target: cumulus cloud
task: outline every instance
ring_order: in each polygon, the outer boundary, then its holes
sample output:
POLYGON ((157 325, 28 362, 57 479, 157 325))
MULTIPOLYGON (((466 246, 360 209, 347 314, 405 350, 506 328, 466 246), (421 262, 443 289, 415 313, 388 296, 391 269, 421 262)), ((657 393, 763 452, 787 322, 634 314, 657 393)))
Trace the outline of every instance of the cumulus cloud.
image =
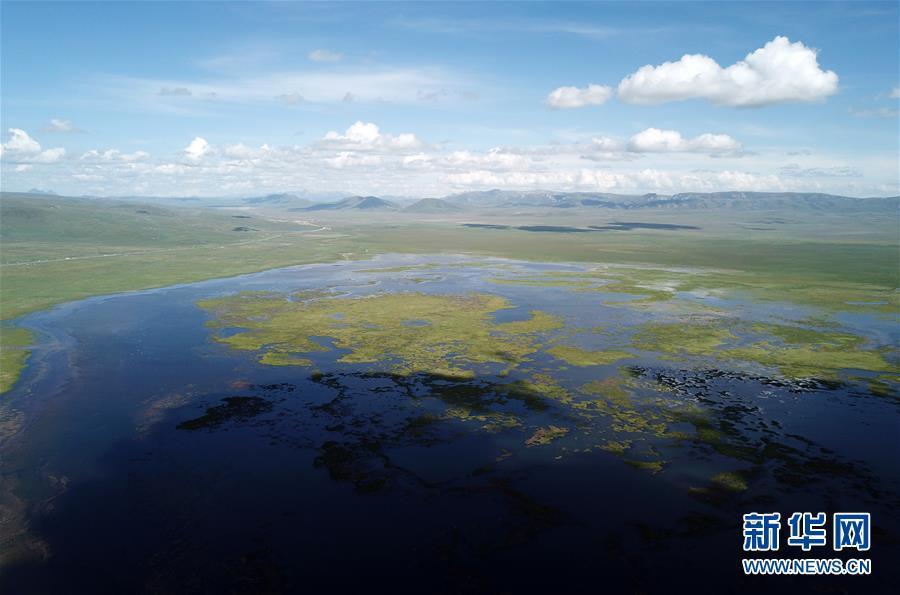
POLYGON ((7 130, 10 136, 8 141, 2 145, 4 152, 16 153, 28 155, 37 153, 41 151, 41 147, 39 143, 31 137, 23 129, 11 128, 7 130))
POLYGON ((63 133, 68 133, 83 132, 79 128, 75 127, 71 121, 56 118, 52 118, 49 122, 42 130, 46 132, 63 133))
POLYGON ((570 86, 560 87, 551 92, 546 99, 545 104, 552 109, 568 109, 579 108, 591 105, 603 105, 610 97, 613 91, 609 86, 592 84, 589 84, 586 88, 581 88, 570 86))
POLYGON ((92 162, 110 162, 117 161, 127 163, 131 163, 143 161, 150 159, 150 154, 144 151, 137 151, 133 153, 123 153, 116 149, 110 149, 102 151, 91 149, 81 155, 80 160, 92 162))
POLYGON ((900 86, 895 86, 890 92, 890 98, 895 99, 900 99, 900 86))
POLYGON ((742 145, 733 138, 727 135, 706 133, 690 139, 683 137, 678 131, 648 128, 632 136, 628 145, 629 151, 640 153, 664 153, 683 152, 706 153, 722 153, 740 150, 742 145))
POLYGON ((439 195, 461 190, 494 188, 599 191, 628 193, 733 190, 778 190, 819 191, 851 195, 881 195, 898 193, 895 158, 867 154, 864 161, 824 155, 786 158, 782 149, 765 158, 741 160, 747 168, 735 169, 709 157, 746 155, 736 140, 722 133, 687 136, 672 130, 648 128, 630 137, 579 136, 564 142, 527 146, 506 146, 480 150, 423 143, 413 133, 390 135, 373 123, 360 120, 341 132, 334 132, 303 145, 278 146, 223 143, 213 146, 202 137, 194 138, 187 147, 165 159, 155 159, 145 152, 124 153, 116 149, 93 149, 79 154, 79 158, 66 159, 62 148, 44 150, 36 140, 16 128, 3 146, 3 181, 23 187, 47 184, 71 194, 101 194, 128 193, 176 196, 195 195, 252 195, 300 187, 360 194, 439 195))
POLYGON ((442 162, 452 167, 475 167, 484 169, 495 170, 526 169, 530 164, 530 160, 525 156, 494 147, 483 153, 475 153, 468 151, 452 151, 442 162))
POLYGON ((338 169, 342 169, 350 167, 371 166, 380 165, 384 162, 381 157, 372 155, 358 155, 350 151, 342 151, 332 158, 327 158, 323 161, 331 167, 338 169))
POLYGON ((357 121, 342 134, 335 131, 328 132, 319 143, 321 146, 351 150, 409 150, 421 148, 423 144, 413 133, 405 133, 396 136, 382 133, 376 124, 357 121))
POLYGON ((343 53, 331 51, 326 49, 317 49, 310 52, 309 57, 310 60, 316 62, 335 62, 340 61, 343 57, 343 53))
POLYGON ((271 148, 268 144, 264 144, 257 148, 250 147, 241 143, 229 145, 224 148, 223 152, 226 157, 237 159, 259 159, 272 152, 271 148))
POLYGON ((54 148, 43 150, 40 144, 23 130, 16 128, 9 128, 9 141, 0 145, 0 156, 5 160, 10 160, 17 162, 40 163, 44 164, 53 163, 64 157, 66 152, 64 148, 54 148))
POLYGON ((29 161, 33 163, 41 163, 45 164, 54 163, 58 161, 66 155, 66 149, 57 147, 59 148, 52 148, 41 152, 35 156, 30 158, 29 161))
POLYGON ((801 42, 792 42, 786 37, 778 36, 760 48, 748 54, 744 59, 724 68, 707 55, 689 54, 674 62, 666 62, 658 66, 646 65, 624 78, 617 88, 619 98, 629 103, 650 105, 697 98, 707 100, 714 104, 739 107, 752 107, 789 102, 809 102, 822 100, 838 91, 838 75, 832 71, 824 71, 818 64, 816 50, 808 47, 801 42))
POLYGON ((461 187, 527 189, 540 188, 552 189, 629 192, 656 191, 670 192, 732 190, 769 191, 785 190, 785 186, 777 176, 760 175, 746 172, 728 171, 709 172, 700 171, 681 173, 647 168, 639 171, 624 172, 590 169, 563 171, 513 172, 506 173, 481 170, 462 173, 453 173, 442 176, 444 181, 461 187))
POLYGON ((193 162, 200 161, 205 156, 211 153, 212 149, 208 142, 201 137, 195 137, 187 147, 183 151, 186 159, 193 162))

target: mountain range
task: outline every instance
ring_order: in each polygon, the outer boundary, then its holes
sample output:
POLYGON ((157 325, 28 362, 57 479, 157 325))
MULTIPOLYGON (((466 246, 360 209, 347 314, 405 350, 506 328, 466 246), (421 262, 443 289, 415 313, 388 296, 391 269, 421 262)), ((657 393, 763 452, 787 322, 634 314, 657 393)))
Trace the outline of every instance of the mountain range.
MULTIPOLYGON (((780 192, 747 192, 737 191, 702 193, 695 192, 666 195, 653 193, 635 195, 583 192, 525 191, 488 190, 464 192, 440 198, 425 198, 414 200, 392 197, 364 196, 351 196, 333 200, 337 193, 320 193, 321 198, 312 198, 309 193, 279 193, 243 198, 203 198, 191 197, 169 198, 131 196, 114 198, 156 204, 231 207, 261 207, 297 212, 314 211, 393 211, 413 213, 446 214, 476 210, 500 210, 508 208, 529 209, 558 209, 599 208, 625 210, 646 209, 680 209, 719 210, 803 210, 813 212, 885 212, 896 216, 900 211, 900 196, 861 198, 818 193, 780 192)), ((35 191, 28 194, 36 198, 54 195, 47 191, 35 191)))
POLYGON ((796 193, 730 192, 626 195, 606 193, 579 193, 538 191, 526 192, 492 190, 481 192, 467 192, 448 196, 444 198, 424 198, 407 205, 375 196, 352 196, 333 203, 317 203, 310 206, 291 208, 298 211, 345 211, 349 210, 396 211, 415 213, 449 213, 480 209, 534 208, 571 209, 575 208, 640 209, 765 210, 796 209, 833 212, 838 211, 891 212, 897 213, 900 206, 900 197, 857 198, 817 193, 796 193))

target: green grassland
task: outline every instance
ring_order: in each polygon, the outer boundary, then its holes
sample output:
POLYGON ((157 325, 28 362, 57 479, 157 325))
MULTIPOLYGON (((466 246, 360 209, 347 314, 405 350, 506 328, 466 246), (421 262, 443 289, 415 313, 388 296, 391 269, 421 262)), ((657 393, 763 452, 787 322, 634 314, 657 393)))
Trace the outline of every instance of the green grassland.
MULTIPOLYGON (((803 303, 826 309, 871 311, 884 316, 896 316, 900 266, 897 223, 889 217, 803 216, 767 229, 757 222, 779 213, 644 212, 623 214, 600 208, 548 213, 466 213, 440 217, 399 213, 296 213, 150 206, 132 202, 92 199, 44 198, 6 193, 0 196, 0 320, 9 321, 27 313, 86 297, 235 275, 295 264, 369 258, 380 253, 460 253, 542 261, 603 263, 697 268, 680 276, 680 290, 744 291, 754 297, 803 303), (464 227, 465 221, 523 225, 602 225, 619 219, 696 225, 702 229, 679 231, 642 230, 587 233, 544 233, 464 227)), ((611 290, 613 280, 621 291, 643 292, 649 302, 669 297, 664 284, 672 273, 640 267, 597 272, 611 290)), ((24 362, 21 346, 32 339, 0 329, 4 382, 12 383, 24 362)), ((597 279, 572 279, 588 290, 597 279)))

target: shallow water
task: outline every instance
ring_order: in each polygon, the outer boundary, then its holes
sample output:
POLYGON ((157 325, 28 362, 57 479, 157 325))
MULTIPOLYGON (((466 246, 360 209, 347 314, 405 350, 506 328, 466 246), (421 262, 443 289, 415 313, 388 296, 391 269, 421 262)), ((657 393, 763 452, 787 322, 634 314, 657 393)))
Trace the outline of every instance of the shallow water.
MULTIPOLYGON (((803 578, 804 585, 887 591, 898 576, 891 566, 900 539, 897 399, 869 393, 868 386, 846 374, 840 383, 800 384, 784 381, 758 366, 728 367, 711 358, 666 359, 633 349, 633 358, 607 365, 578 367, 564 364, 543 351, 505 376, 492 364, 474 367, 476 378, 460 382, 426 374, 393 376, 389 363, 348 364, 337 361, 343 350, 308 353, 314 367, 262 365, 256 352, 235 350, 213 339, 242 331, 207 327, 214 315, 196 305, 199 300, 242 292, 326 289, 338 299, 397 292, 455 295, 486 293, 503 296, 513 306, 493 313, 495 323, 524 320, 536 309, 562 318, 565 327, 542 338, 596 350, 626 345, 636 326, 649 321, 678 321, 676 313, 627 307, 628 295, 573 291, 565 287, 508 285, 488 281, 582 267, 466 257, 385 255, 370 261, 311 265, 156 290, 94 298, 28 316, 18 322, 37 331, 42 341, 21 381, 3 405, 22 412, 25 425, 2 443, 3 501, 21 532, 2 547, 29 554, 0 570, 0 592, 255 592, 379 590, 433 592, 663 591, 683 583, 711 591, 756 589, 764 582, 740 577, 741 514, 752 511, 869 511, 875 524, 873 577, 803 578), (540 407, 506 393, 511 382, 533 378, 544 373, 573 394, 590 381, 624 377, 631 404, 586 411, 551 399, 540 407), (727 490, 710 481, 717 473, 741 472, 747 489, 727 490), (539 428, 567 429, 544 444, 533 437, 539 428), (717 440, 697 439, 698 424, 717 428, 717 440), (635 417, 667 424, 667 433, 636 424, 635 417), (486 422, 506 417, 519 425, 485 430, 486 422), (627 454, 601 447, 629 440, 627 454), (447 415, 463 403, 467 415, 447 415)), ((679 294, 675 300, 709 302, 751 322, 798 321, 811 314, 806 307, 679 294)), ((839 319, 880 346, 897 339, 889 325, 860 316, 839 319)), ((798 582, 777 576, 765 588, 794 588, 798 582)))

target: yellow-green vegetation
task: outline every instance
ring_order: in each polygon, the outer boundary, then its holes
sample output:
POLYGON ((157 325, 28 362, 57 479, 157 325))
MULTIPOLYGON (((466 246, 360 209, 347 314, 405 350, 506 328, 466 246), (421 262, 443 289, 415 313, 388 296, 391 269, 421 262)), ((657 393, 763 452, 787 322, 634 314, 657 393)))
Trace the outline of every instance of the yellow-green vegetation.
POLYGON ((26 348, 32 343, 33 339, 32 333, 26 329, 20 328, 0 327, 0 393, 6 392, 12 388, 25 365, 30 353, 26 348))
POLYGON ((545 407, 544 399, 549 399, 561 404, 571 404, 573 400, 569 392, 548 374, 540 373, 534 373, 530 378, 516 381, 507 385, 507 393, 524 402, 533 408, 539 409, 545 407))
POLYGON ((664 462, 657 460, 653 461, 631 460, 625 460, 626 463, 638 469, 645 470, 655 474, 663 470, 664 462))
POLYGON ((627 451, 631 444, 631 442, 627 440, 623 440, 617 441, 610 440, 599 446, 599 448, 608 452, 619 455, 623 454, 627 451))
MULTIPOLYGON (((567 287, 577 291, 592 291, 627 294, 638 297, 623 304, 634 307, 643 307, 650 303, 671 300, 677 291, 771 301, 779 301, 814 306, 829 311, 853 311, 894 314, 900 309, 900 297, 896 285, 896 276, 884 271, 883 283, 849 282, 845 279, 808 277, 810 274, 825 273, 811 269, 804 271, 798 267, 794 276, 775 270, 764 271, 730 270, 703 268, 678 269, 638 266, 609 266, 582 271, 551 271, 529 276, 494 278, 491 282, 514 285, 549 287, 567 287)), ((854 276, 851 271, 845 269, 846 277, 854 276)))
POLYGON ((727 472, 723 472, 713 476, 710 481, 715 485, 723 489, 735 492, 739 492, 747 490, 748 487, 747 482, 743 474, 737 471, 729 471, 727 472))
POLYGON ((551 425, 545 428, 543 427, 537 429, 532 436, 527 439, 525 443, 527 447, 542 445, 546 445, 559 438, 566 435, 569 431, 568 428, 551 425))
POLYGON ((543 312, 533 312, 529 320, 504 323, 493 322, 493 313, 512 306, 504 297, 486 294, 454 295, 433 295, 418 293, 395 293, 361 297, 316 299, 300 302, 287 300, 283 295, 253 293, 202 301, 198 305, 215 315, 208 323, 213 328, 238 327, 241 331, 216 339, 234 348, 261 352, 260 361, 304 365, 307 361, 289 359, 298 356, 327 350, 312 337, 329 337, 337 349, 346 351, 337 361, 352 364, 389 363, 392 372, 405 375, 423 373, 441 377, 464 379, 473 377, 472 366, 480 364, 498 364, 514 368, 541 349, 540 334, 562 326, 559 320, 543 312))
POLYGON ((600 351, 592 350, 585 350, 577 347, 564 345, 557 345, 547 350, 550 355, 571 365, 583 367, 585 366, 606 365, 620 361, 620 360, 634 357, 634 355, 623 351, 607 350, 600 351))
POLYGON ((799 327, 757 324, 753 326, 753 331, 761 335, 775 337, 775 342, 769 337, 746 346, 727 350, 720 354, 725 357, 755 362, 777 369, 785 376, 798 378, 809 377, 824 379, 835 379, 839 370, 852 369, 874 372, 900 372, 897 367, 886 360, 884 351, 864 348, 865 338, 853 334, 830 331, 817 331, 799 327))
POLYGON ((730 331, 719 323, 708 322, 704 323, 686 323, 650 323, 643 325, 633 338, 633 345, 638 348, 649 351, 656 351, 672 355, 712 355, 723 343, 735 337, 730 331))

